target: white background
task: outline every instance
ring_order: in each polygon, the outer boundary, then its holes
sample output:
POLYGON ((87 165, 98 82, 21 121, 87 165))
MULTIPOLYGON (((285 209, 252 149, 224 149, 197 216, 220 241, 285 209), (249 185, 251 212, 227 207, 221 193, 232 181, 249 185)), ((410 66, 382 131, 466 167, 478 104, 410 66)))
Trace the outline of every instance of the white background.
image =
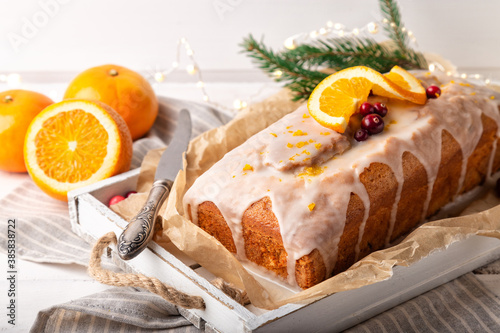
MULTIPOLYGON (((139 71, 169 68, 175 56, 176 42, 180 37, 185 36, 195 51, 201 69, 210 71, 247 70, 254 68, 247 57, 239 53, 242 37, 252 33, 257 37, 265 36, 265 41, 274 47, 280 47, 287 37, 300 32, 308 32, 323 27, 327 21, 342 22, 350 30, 381 19, 377 0, 302 0, 185 0, 181 1, 165 0, 21 0, 1 0, 0 5, 0 72, 49 71, 77 72, 92 66, 108 63, 117 63, 139 71), (14 48, 13 35, 22 36, 22 41, 14 48), (35 29, 26 28, 32 23, 35 29)), ((462 69, 477 68, 500 68, 500 1, 494 0, 471 1, 467 0, 399 0, 403 21, 408 29, 414 32, 420 50, 440 54, 462 69)))

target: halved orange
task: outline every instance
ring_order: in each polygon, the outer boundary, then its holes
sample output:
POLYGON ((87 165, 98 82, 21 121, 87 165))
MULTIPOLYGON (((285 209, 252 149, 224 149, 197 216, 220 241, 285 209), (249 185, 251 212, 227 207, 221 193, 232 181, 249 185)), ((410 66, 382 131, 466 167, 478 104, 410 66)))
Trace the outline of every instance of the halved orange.
MULTIPOLYGON (((376 95, 410 101, 419 104, 424 104, 426 99, 425 89, 422 96, 420 93, 405 89, 396 84, 380 73, 370 68, 362 66, 358 66, 342 70, 329 76, 319 83, 310 96, 308 102, 308 109, 312 117, 321 124, 340 133, 344 132, 348 124, 351 115, 358 111, 360 105, 366 101, 371 90, 376 95)), ((394 76, 405 78, 398 69, 394 76)))
POLYGON ((128 170, 130 167, 132 155, 132 139, 126 124, 119 114, 110 107, 101 102, 82 100, 64 100, 46 108, 34 118, 27 131, 24 147, 24 155, 28 171, 33 180, 44 192, 59 200, 67 200, 67 192, 74 189, 90 184, 128 170))

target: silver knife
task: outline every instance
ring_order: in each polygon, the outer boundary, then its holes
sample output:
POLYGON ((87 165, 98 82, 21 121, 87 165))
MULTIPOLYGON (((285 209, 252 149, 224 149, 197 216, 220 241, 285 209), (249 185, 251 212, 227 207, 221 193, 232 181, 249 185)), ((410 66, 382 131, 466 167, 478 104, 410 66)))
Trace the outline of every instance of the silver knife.
POLYGON ((190 115, 186 109, 180 110, 177 126, 172 140, 167 149, 163 152, 156 170, 154 182, 145 204, 138 214, 130 221, 128 225, 119 237, 118 248, 119 255, 122 259, 127 260, 134 258, 145 249, 150 240, 152 239, 159 210, 169 194, 174 180, 178 172, 183 166, 183 162, 182 155, 187 149, 191 135, 192 127, 190 115))

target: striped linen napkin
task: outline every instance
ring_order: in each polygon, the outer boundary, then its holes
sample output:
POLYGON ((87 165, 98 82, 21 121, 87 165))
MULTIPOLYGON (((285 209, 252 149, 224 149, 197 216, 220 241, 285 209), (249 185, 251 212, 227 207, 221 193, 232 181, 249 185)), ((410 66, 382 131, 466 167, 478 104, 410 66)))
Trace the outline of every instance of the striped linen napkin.
POLYGON ((146 291, 128 287, 129 288, 112 288, 102 292, 84 297, 40 312, 31 330, 33 332, 139 332, 169 332, 184 333, 199 332, 200 330, 195 327, 186 319, 180 315, 176 307, 159 296, 146 291))
MULTIPOLYGON (((198 330, 179 314, 178 309, 158 296, 136 288, 112 288, 105 291, 40 311, 30 332, 194 332, 198 330)), ((480 283, 473 273, 469 273, 453 281, 415 298, 352 328, 348 332, 500 332, 500 300, 480 283)), ((40 191, 31 181, 27 181, 0 201, 0 228, 4 228, 8 218, 16 217, 18 222, 18 256, 23 259, 39 262, 67 264, 74 263, 86 266, 88 262, 91 246, 71 232, 67 204, 51 199, 40 191)), ((134 155, 132 168, 139 167, 144 155, 151 149, 160 148, 170 141, 175 124, 176 115, 183 107, 190 110, 193 122, 193 136, 231 120, 229 116, 214 109, 200 104, 168 98, 161 98, 160 114, 149 136, 134 143, 134 155)), ((500 264, 495 264, 482 272, 500 274, 500 264)), ((0 233, 0 250, 6 252, 6 237, 0 233)), ((112 270, 120 269, 104 258, 103 267, 112 270)))
POLYGON ((346 331, 350 333, 365 332, 433 332, 437 333, 446 332, 491 332, 500 332, 500 301, 499 297, 490 292, 471 272, 408 301, 362 323, 346 331))

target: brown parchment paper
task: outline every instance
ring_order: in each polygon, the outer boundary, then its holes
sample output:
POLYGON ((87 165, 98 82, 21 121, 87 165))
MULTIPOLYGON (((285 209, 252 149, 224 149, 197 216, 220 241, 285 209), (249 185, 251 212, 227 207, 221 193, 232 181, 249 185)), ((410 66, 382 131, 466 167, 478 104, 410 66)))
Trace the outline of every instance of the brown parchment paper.
MULTIPOLYGON (((291 302, 308 302, 333 293, 354 289, 388 279, 393 275, 392 267, 396 265, 408 266, 436 251, 446 249, 450 244, 474 235, 479 235, 500 238, 500 208, 498 200, 491 194, 485 199, 479 200, 465 212, 466 216, 445 219, 427 223, 418 228, 397 245, 371 254, 355 264, 349 269, 313 287, 290 296, 285 296, 261 285, 218 241, 189 221, 184 214, 182 202, 183 195, 195 179, 221 158, 224 154, 242 143, 248 138, 297 108, 299 104, 290 101, 290 94, 286 89, 258 104, 251 106, 226 125, 207 132, 192 140, 187 151, 184 171, 180 172, 175 180, 172 191, 161 212, 163 229, 156 233, 154 240, 161 244, 171 241, 175 246, 214 274, 246 291, 253 305, 262 308, 273 309, 291 302)), ((113 209, 127 219, 131 219, 146 200, 162 150, 156 150, 149 153, 143 163, 138 188, 139 193, 114 206, 113 209)))

